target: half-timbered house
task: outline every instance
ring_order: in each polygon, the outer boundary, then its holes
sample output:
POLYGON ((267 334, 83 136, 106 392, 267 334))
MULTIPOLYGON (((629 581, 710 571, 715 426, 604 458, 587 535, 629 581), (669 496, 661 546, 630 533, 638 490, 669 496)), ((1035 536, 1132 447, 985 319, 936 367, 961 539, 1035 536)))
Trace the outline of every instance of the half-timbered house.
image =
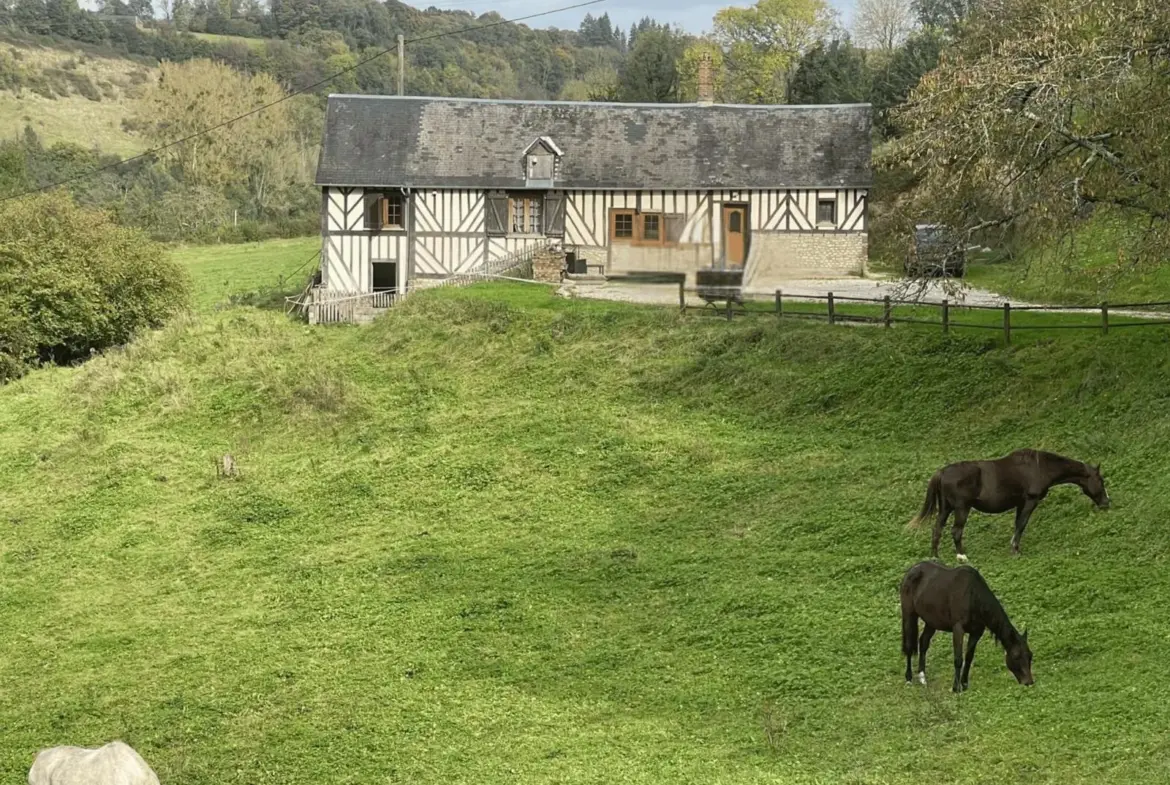
POLYGON ((316 180, 322 192, 322 285, 333 292, 354 294, 405 287, 411 280, 446 277, 471 271, 533 245, 556 244, 610 273, 637 271, 694 272, 703 268, 743 268, 745 289, 771 290, 786 278, 862 273, 867 259, 868 196, 871 185, 870 105, 792 106, 741 106, 709 103, 658 105, 333 95, 328 100, 324 140, 316 180))

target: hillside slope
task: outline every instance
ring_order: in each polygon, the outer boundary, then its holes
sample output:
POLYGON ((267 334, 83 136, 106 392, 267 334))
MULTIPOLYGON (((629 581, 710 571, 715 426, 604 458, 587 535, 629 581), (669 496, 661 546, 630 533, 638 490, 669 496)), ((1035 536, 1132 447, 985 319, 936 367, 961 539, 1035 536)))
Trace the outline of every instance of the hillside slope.
POLYGON ((420 295, 369 329, 306 328, 267 312, 236 309, 191 318, 82 368, 41 371, 0 390, 0 597, 0 778, 20 781, 39 747, 123 739, 137 747, 169 783, 660 783, 1128 783, 1168 777, 1170 692, 1161 680, 1170 606, 1168 470, 1170 335, 1152 329, 998 349, 992 341, 923 333, 700 319, 609 303, 562 302, 540 287, 486 286, 420 295), (906 531, 932 471, 947 460, 1001 454, 1019 446, 1046 448, 1102 463, 1115 509, 1097 514, 1075 489, 1056 489, 1033 518, 1020 560, 1008 557, 1009 517, 973 516, 967 548, 1017 624, 1030 628, 1037 687, 1018 687, 991 639, 981 642, 967 695, 949 695, 950 638, 936 637, 928 690, 902 684, 896 585, 905 568, 928 553, 929 531, 906 531), (240 463, 238 479, 217 479, 214 460, 229 451, 240 463))
POLYGON ((82 47, 71 47, 63 43, 51 46, 0 40, 0 139, 14 138, 30 126, 47 146, 62 141, 126 156, 140 152, 146 146, 143 140, 123 126, 123 120, 132 116, 135 102, 141 94, 144 85, 153 78, 157 70, 132 59, 94 55, 82 47))

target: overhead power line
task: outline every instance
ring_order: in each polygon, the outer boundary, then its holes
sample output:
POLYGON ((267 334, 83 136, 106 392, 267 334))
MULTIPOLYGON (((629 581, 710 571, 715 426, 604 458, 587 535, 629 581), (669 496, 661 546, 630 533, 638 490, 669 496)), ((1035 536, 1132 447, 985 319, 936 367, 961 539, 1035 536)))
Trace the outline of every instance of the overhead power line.
MULTIPOLYGON (((1 203, 76 182, 142 158, 148 157, 225 127, 328 83, 339 77, 392 52, 395 48, 386 48, 315 83, 291 92, 281 98, 237 116, 179 139, 122 160, 84 172, 78 175, 15 194, 0 198, 1 203)), ((607 0, 588 0, 573 4, 509 19, 503 19, 479 25, 474 25, 404 40, 404 44, 413 44, 483 30, 572 10, 605 2, 607 0)))

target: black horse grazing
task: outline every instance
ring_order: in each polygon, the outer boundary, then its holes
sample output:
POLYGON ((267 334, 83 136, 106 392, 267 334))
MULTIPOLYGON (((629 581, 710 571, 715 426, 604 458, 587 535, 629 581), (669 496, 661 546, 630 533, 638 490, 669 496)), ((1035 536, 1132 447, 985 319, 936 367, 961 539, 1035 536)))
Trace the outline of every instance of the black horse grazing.
POLYGON ((949 515, 954 512, 952 532, 957 559, 967 561, 962 542, 963 530, 971 510, 994 514, 1016 509, 1015 530, 1011 543, 1012 554, 1019 555, 1020 541, 1031 514, 1053 485, 1075 484, 1102 509, 1108 509, 1110 502, 1099 467, 1055 454, 1031 449, 1021 449, 999 459, 952 463, 938 471, 930 479, 922 509, 909 525, 917 526, 937 512, 932 539, 932 557, 937 559, 942 530, 949 515))
POLYGON ((990 631, 1006 652, 1006 665, 1022 685, 1031 686, 1034 682, 1031 671, 1032 654, 1027 644, 1027 631, 1017 632, 1003 608, 977 570, 967 565, 952 568, 933 562, 925 561, 914 565, 905 574, 900 587, 902 623, 902 649, 906 659, 906 683, 912 682, 912 656, 917 647, 919 658, 919 681, 926 684, 926 652, 937 629, 952 632, 954 649, 954 671, 953 692, 968 690, 970 671, 977 643, 985 631, 990 631), (963 634, 969 635, 965 659, 963 653, 963 634), (919 638, 918 619, 923 620, 924 628, 919 638))

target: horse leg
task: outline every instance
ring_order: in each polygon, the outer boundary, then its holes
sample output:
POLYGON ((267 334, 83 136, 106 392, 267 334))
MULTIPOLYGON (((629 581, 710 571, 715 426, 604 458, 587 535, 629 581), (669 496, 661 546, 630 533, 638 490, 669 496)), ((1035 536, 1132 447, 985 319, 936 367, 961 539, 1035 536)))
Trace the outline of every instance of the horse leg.
POLYGON ((962 691, 961 678, 961 674, 964 660, 963 641, 964 630, 961 624, 956 624, 952 630, 954 654, 954 677, 952 690, 957 693, 962 691))
POLYGON ((1020 555, 1020 551, 1019 547, 1022 536, 1032 514, 1038 504, 1038 500, 1028 499, 1017 508, 1014 534, 1011 543, 1011 550, 1014 555, 1020 555))
POLYGON ((918 620, 916 615, 907 611, 904 606, 903 611, 903 652, 906 658, 905 682, 908 684, 912 683, 913 678, 912 671, 912 661, 917 633, 917 626, 918 620))
POLYGON ((970 509, 969 507, 957 507, 954 512, 954 520, 952 526, 952 535, 954 543, 957 560, 961 562, 967 562, 968 560, 963 547, 963 536, 964 528, 968 518, 970 509))
POLYGON ((963 667, 961 682, 963 691, 969 689, 969 677, 976 646, 982 635, 983 630, 976 630, 969 634, 965 659, 963 667))
POLYGON ((951 508, 945 498, 940 499, 938 512, 932 535, 932 556, 935 560, 939 558, 939 547, 942 531, 947 519, 951 512, 951 508))
POLYGON ((924 629, 919 639, 919 680, 921 684, 926 685, 926 657, 929 646, 935 631, 930 625, 924 625, 924 629))

